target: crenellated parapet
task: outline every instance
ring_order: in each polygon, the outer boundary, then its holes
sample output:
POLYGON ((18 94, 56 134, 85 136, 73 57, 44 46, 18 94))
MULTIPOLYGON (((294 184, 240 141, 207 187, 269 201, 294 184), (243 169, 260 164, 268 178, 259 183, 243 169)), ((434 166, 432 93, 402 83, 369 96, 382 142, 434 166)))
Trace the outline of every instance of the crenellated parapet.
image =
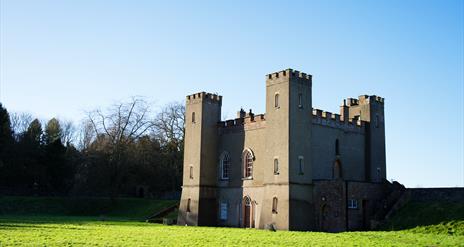
POLYGON ((198 92, 200 93, 197 93, 186 96, 186 103, 189 104, 197 103, 203 101, 215 104, 222 104, 222 96, 215 94, 203 92, 198 92))
POLYGON ((246 125, 260 123, 265 122, 265 115, 263 114, 256 114, 258 115, 252 114, 247 114, 247 116, 242 118, 237 118, 218 122, 218 127, 225 128, 231 128, 240 127, 246 125))
POLYGON ((346 105, 349 106, 365 105, 370 103, 375 102, 382 104, 384 104, 384 98, 374 95, 362 95, 357 97, 359 99, 349 98, 346 100, 346 105))
POLYGON ((303 85, 312 85, 312 75, 301 72, 296 70, 291 69, 287 69, 285 70, 284 70, 266 75, 266 85, 268 86, 275 85, 286 82, 286 81, 290 81, 293 83, 295 83, 303 85))
POLYGON ((366 122, 359 119, 359 117, 352 118, 345 121, 341 115, 329 112, 323 111, 319 109, 313 109, 312 113, 313 117, 312 120, 313 124, 317 124, 330 127, 347 130, 359 131, 363 131, 366 126, 366 122))
POLYGON ((269 80, 277 79, 286 77, 287 78, 299 78, 309 80, 311 80, 312 76, 312 75, 301 72, 296 70, 291 69, 288 69, 277 72, 276 72, 266 75, 266 79, 269 80))

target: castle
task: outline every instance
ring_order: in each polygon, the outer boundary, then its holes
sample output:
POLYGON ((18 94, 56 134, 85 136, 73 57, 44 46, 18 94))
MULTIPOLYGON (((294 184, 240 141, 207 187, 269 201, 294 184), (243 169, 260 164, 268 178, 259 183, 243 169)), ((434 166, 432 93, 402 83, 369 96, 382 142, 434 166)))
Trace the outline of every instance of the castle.
POLYGON ((240 110, 234 120, 221 121, 222 96, 203 92, 186 96, 185 140, 183 184, 178 220, 178 225, 197 225, 257 228, 272 228, 280 230, 297 230, 338 231, 367 229, 371 221, 382 208, 387 193, 385 143, 384 98, 376 96, 361 95, 357 99, 347 98, 340 107, 340 114, 335 114, 312 108, 312 76, 290 69, 266 75, 266 114, 256 114, 240 110))

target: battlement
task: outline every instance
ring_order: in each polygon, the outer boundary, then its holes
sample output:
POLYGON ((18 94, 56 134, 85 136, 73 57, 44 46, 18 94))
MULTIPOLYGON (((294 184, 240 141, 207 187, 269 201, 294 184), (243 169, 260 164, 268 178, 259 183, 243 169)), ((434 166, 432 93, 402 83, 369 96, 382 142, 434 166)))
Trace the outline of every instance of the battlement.
POLYGON ((350 98, 346 99, 346 105, 349 106, 363 105, 368 104, 372 102, 377 102, 381 104, 385 103, 384 102, 384 98, 374 95, 360 95, 362 96, 358 96, 358 99, 350 98))
POLYGON ((366 126, 366 122, 359 119, 359 117, 352 118, 347 121, 344 120, 339 114, 335 114, 330 112, 323 111, 319 109, 313 109, 312 113, 313 117, 313 123, 317 123, 323 125, 339 128, 346 128, 350 129, 357 128, 363 128, 366 126))
POLYGON ((222 102, 222 96, 215 94, 203 92, 198 92, 200 93, 197 93, 186 96, 186 99, 187 103, 192 103, 200 101, 208 101, 213 103, 217 103, 221 104, 222 102))
POLYGON ((286 69, 278 72, 276 72, 266 75, 266 80, 272 80, 285 77, 290 78, 301 78, 307 80, 311 80, 312 76, 312 75, 297 71, 297 70, 290 69, 286 69))
POLYGON ((258 115, 252 114, 247 114, 246 117, 242 118, 237 118, 224 121, 218 122, 218 127, 224 128, 228 128, 246 125, 249 124, 264 122, 265 122, 265 115, 263 114, 256 114, 258 115))

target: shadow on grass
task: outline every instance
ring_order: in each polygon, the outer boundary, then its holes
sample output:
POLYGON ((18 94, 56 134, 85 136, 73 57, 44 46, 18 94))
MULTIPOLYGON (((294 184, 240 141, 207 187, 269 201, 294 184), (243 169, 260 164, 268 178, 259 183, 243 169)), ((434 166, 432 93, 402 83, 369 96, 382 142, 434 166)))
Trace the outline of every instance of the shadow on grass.
POLYGON ((385 224, 379 228, 379 230, 388 231, 408 230, 412 232, 423 233, 431 233, 457 235, 464 235, 464 203, 452 202, 410 202, 401 209, 385 224))
POLYGON ((144 220, 149 216, 166 208, 176 204, 178 201, 164 200, 158 200, 131 198, 119 198, 114 202, 107 198, 89 197, 21 197, 5 196, 0 198, 0 218, 2 215, 35 216, 42 216, 46 217, 53 216, 78 216, 99 218, 106 217, 116 219, 144 220))

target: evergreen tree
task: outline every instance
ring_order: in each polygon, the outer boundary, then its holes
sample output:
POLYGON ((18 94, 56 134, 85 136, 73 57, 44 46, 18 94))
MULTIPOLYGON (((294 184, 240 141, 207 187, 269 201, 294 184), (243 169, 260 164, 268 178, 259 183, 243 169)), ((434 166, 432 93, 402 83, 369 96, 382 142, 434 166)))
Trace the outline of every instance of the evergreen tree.
POLYGON ((5 184, 5 179, 6 181, 8 175, 10 175, 9 170, 9 164, 12 164, 11 160, 14 156, 12 155, 13 143, 14 145, 13 133, 11 129, 10 119, 8 111, 3 107, 0 102, 0 184, 5 184))
POLYGON ((42 137, 43 133, 41 124, 39 120, 38 119, 34 119, 30 124, 25 134, 25 138, 27 141, 37 145, 37 146, 41 144, 42 144, 42 137))
POLYGON ((11 128, 10 117, 8 112, 6 108, 3 107, 1 103, 0 104, 0 153, 5 150, 6 146, 12 144, 13 140, 13 133, 11 128))
POLYGON ((60 124, 60 123, 56 118, 52 118, 47 124, 45 128, 44 139, 46 145, 59 141, 61 142, 62 134, 62 130, 60 124))

